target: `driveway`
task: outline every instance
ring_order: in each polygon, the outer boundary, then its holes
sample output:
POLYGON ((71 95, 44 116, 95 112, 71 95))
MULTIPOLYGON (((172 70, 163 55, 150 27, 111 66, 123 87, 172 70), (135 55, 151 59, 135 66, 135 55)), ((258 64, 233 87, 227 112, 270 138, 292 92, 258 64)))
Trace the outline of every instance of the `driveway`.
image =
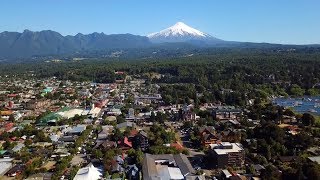
POLYGON ((206 177, 210 177, 212 174, 212 170, 207 168, 206 166, 205 159, 205 155, 203 151, 199 151, 193 148, 192 147, 190 140, 190 136, 187 134, 181 134, 181 132, 179 132, 179 135, 184 147, 188 149, 190 154, 189 155, 188 157, 192 166, 197 170, 202 169, 206 176, 206 177))

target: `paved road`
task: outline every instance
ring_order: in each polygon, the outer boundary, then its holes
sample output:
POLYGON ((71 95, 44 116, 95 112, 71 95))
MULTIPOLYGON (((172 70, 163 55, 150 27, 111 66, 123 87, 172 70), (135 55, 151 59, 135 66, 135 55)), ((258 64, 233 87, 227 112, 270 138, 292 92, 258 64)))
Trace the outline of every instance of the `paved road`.
POLYGON ((190 136, 188 135, 182 135, 179 131, 179 135, 183 144, 183 146, 187 148, 188 149, 190 154, 188 156, 193 167, 194 168, 196 169, 200 167, 204 172, 206 176, 206 177, 210 177, 212 174, 212 170, 205 167, 205 163, 203 162, 205 159, 205 155, 203 151, 197 151, 197 150, 192 148, 190 140, 190 136))
POLYGON ((191 164, 195 167, 201 166, 205 154, 201 151, 197 151, 197 150, 192 148, 190 140, 190 136, 188 135, 182 135, 179 131, 179 135, 184 147, 188 149, 190 154, 189 155, 188 157, 190 158, 191 164))
POLYGON ((190 157, 192 157, 198 155, 203 155, 205 154, 201 151, 197 151, 197 150, 192 148, 190 140, 190 136, 188 135, 182 135, 179 131, 179 135, 184 147, 186 147, 190 152, 190 157))

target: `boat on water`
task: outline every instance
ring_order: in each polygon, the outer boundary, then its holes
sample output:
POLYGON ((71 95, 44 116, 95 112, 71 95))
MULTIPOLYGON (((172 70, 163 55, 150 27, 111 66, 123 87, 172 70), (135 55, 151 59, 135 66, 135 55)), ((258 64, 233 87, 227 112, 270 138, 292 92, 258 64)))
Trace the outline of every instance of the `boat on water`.
POLYGON ((308 112, 315 113, 316 113, 318 112, 314 109, 309 109, 308 112))
POLYGON ((295 101, 293 105, 294 107, 303 105, 303 102, 299 101, 295 101))
POLYGON ((304 97, 303 96, 302 101, 312 101, 312 99, 310 98, 304 97))

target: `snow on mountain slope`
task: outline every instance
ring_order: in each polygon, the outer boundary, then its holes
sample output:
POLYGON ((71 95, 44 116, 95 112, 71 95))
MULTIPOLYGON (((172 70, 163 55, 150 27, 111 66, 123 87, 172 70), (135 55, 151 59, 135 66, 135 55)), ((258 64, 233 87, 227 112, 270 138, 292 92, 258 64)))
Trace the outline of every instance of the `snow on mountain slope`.
POLYGON ((183 42, 195 40, 208 41, 217 40, 219 40, 207 34, 202 32, 187 25, 182 22, 179 22, 174 25, 166 29, 162 30, 159 32, 153 33, 146 36, 153 42, 159 43, 164 42, 183 42))

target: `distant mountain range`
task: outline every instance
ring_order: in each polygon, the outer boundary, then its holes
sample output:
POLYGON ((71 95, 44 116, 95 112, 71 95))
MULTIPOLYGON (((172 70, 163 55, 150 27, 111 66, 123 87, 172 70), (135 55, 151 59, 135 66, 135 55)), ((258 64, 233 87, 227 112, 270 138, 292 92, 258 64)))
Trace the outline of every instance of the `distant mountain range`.
POLYGON ((68 54, 77 52, 94 50, 99 51, 97 50, 124 48, 129 48, 136 47, 141 48, 152 45, 147 37, 128 34, 122 34, 108 35, 101 33, 94 33, 86 35, 80 34, 80 33, 74 36, 63 36, 56 32, 48 30, 44 31, 36 32, 26 30, 22 33, 14 32, 4 32, 0 33, 0 57, 16 58, 46 55, 68 54))
POLYGON ((29 58, 35 56, 46 56, 67 55, 101 51, 130 49, 153 48, 163 48, 168 47, 172 49, 186 46, 195 48, 208 47, 254 47, 269 46, 271 44, 230 42, 219 39, 195 29, 181 22, 179 22, 172 26, 159 32, 150 34, 146 36, 141 36, 129 34, 117 34, 107 35, 103 33, 94 33, 85 35, 80 33, 74 36, 64 36, 54 31, 48 30, 37 32, 26 30, 21 33, 17 32, 7 32, 7 31, 0 33, 0 59, 29 58))

